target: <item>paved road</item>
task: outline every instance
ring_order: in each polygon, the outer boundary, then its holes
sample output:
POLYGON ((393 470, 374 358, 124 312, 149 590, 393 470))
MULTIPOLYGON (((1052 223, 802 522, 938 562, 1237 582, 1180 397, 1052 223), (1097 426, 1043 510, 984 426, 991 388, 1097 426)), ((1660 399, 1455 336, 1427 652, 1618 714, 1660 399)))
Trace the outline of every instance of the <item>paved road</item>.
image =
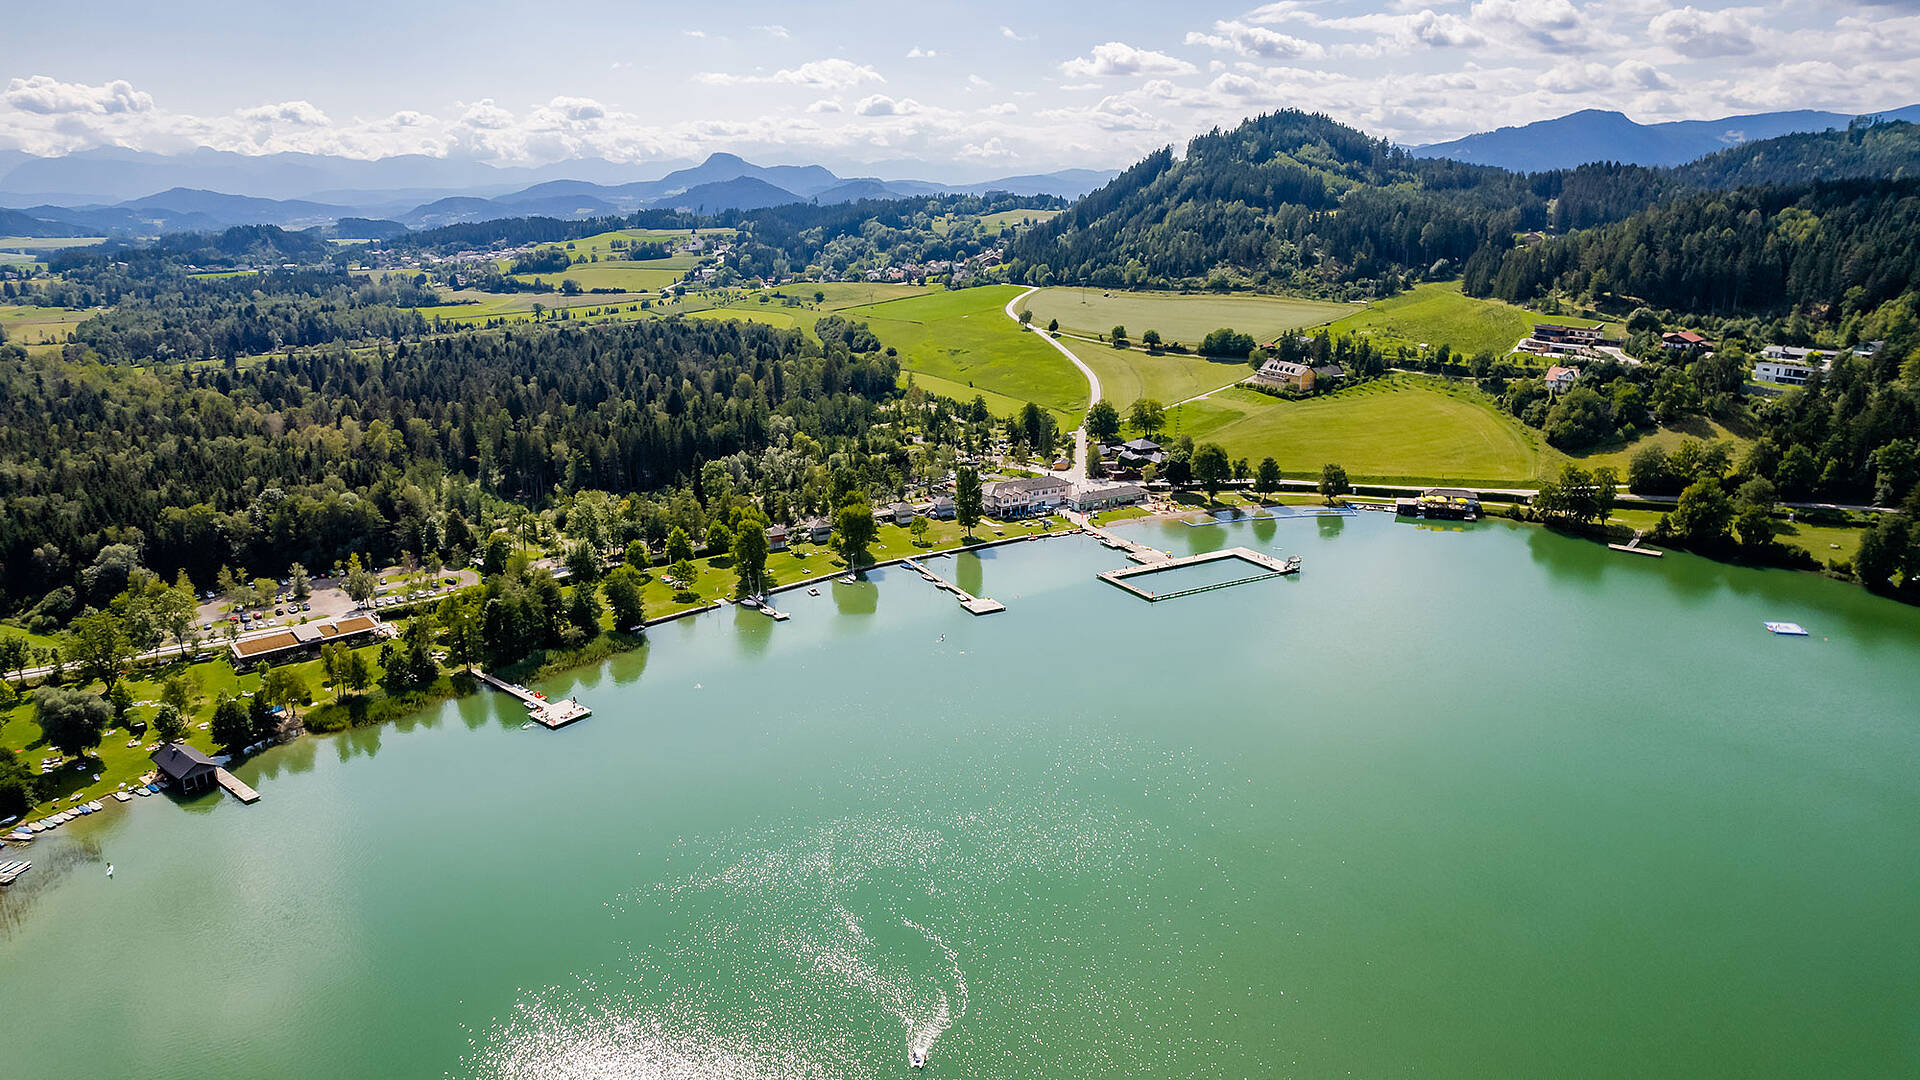
MULTIPOLYGON (((1086 378, 1090 387, 1089 407, 1102 398, 1102 388, 1098 375, 1070 350, 1043 330, 1032 330, 1069 360, 1086 378)), ((1086 479, 1087 443, 1083 414, 1081 426, 1072 433, 1074 444, 1073 466, 1064 472, 1048 472, 1076 484, 1086 479)), ((1018 324, 1018 315, 1014 309, 1017 304, 1039 290, 1036 286, 1011 299, 1005 309, 1007 316, 1018 324)))

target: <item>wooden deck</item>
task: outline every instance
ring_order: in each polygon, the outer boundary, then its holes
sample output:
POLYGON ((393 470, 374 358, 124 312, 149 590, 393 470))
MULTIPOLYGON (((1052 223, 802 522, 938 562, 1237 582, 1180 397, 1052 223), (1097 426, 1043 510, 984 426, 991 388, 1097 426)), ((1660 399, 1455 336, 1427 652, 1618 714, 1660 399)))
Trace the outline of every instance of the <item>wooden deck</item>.
POLYGON ((975 597, 955 584, 937 575, 917 559, 908 558, 901 561, 902 565, 913 570, 929 582, 946 591, 954 593, 963 608, 973 615, 986 615, 1006 610, 1005 605, 990 598, 975 597))
POLYGON ((260 797, 257 791, 238 779, 224 768, 215 768, 215 779, 219 785, 244 803, 249 804, 258 801, 260 797))
POLYGON ((524 687, 510 683, 486 672, 475 672, 476 677, 487 684, 520 700, 527 708, 530 719, 550 729, 557 729, 592 715, 592 710, 573 699, 555 702, 545 700, 524 687))
POLYGON ((1232 548, 1182 557, 1172 557, 1163 552, 1157 552, 1161 557, 1138 565, 1101 573, 1098 578, 1151 602, 1176 598, 1266 579, 1298 573, 1300 564, 1297 556, 1285 561, 1247 548, 1232 548), (1228 559, 1239 559, 1260 568, 1263 572, 1246 577, 1201 585, 1166 593, 1153 593, 1130 582, 1129 578, 1214 562, 1228 559))

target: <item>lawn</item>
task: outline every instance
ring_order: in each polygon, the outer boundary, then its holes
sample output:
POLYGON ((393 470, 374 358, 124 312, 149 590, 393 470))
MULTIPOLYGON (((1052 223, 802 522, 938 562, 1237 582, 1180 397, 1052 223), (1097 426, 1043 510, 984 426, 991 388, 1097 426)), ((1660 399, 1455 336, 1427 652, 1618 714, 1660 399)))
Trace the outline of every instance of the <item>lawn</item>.
MULTIPOLYGON (((1568 316, 1547 316, 1496 300, 1477 299, 1463 295, 1458 282, 1423 283, 1398 296, 1378 301, 1331 324, 1336 333, 1368 333, 1386 345, 1449 345, 1454 351, 1473 354, 1487 349, 1501 355, 1511 350, 1520 339, 1529 335, 1534 323, 1589 324, 1599 320, 1568 316)), ((1610 337, 1618 328, 1609 327, 1610 337)))
POLYGON ((1116 349, 1108 345, 1063 336, 1058 340, 1097 373, 1102 383, 1102 396, 1124 413, 1133 401, 1147 397, 1169 405, 1227 386, 1252 375, 1252 369, 1243 361, 1208 360, 1192 356, 1167 353, 1153 354, 1142 348, 1116 349))
POLYGON ((1686 441, 1720 442, 1728 446, 1734 461, 1740 461, 1752 441, 1750 437, 1709 418, 1691 417, 1671 426, 1664 426, 1623 445, 1614 443, 1582 454, 1568 455, 1588 469, 1610 464, 1624 479, 1633 455, 1649 446, 1657 445, 1670 452, 1686 441))
POLYGON ((898 350, 903 368, 966 388, 970 398, 975 388, 1024 402, 1031 401, 1058 412, 1064 429, 1076 427, 1088 403, 1086 381, 1070 362, 1035 334, 1025 332, 1003 312, 1007 302, 1022 291, 1016 286, 989 286, 936 293, 844 309, 847 318, 867 322, 881 342, 898 350))
POLYGON ((699 260, 692 257, 671 258, 636 262, 620 260, 574 265, 563 271, 513 275, 512 280, 528 283, 538 280, 555 285, 564 280, 573 280, 583 289, 608 289, 626 292, 656 292, 679 281, 699 260))
POLYGON ((97 311, 7 304, 0 306, 0 328, 4 329, 7 341, 28 346, 61 344, 80 323, 94 315, 97 311))
MULTIPOLYGON (((56 796, 59 809, 73 805, 67 797, 74 794, 103 800, 124 782, 130 785, 152 767, 145 747, 155 740, 150 728, 135 747, 126 746, 131 734, 124 728, 110 729, 83 772, 68 765, 57 774, 61 777, 56 796)), ((259 689, 260 673, 236 674, 223 658, 193 664, 187 667, 199 689, 199 700, 191 717, 187 742, 210 754, 217 753, 208 732, 200 726, 208 722, 219 695, 236 696, 259 689)), ((0 711, 0 745, 15 750, 37 776, 40 758, 59 754, 40 742, 40 732, 30 699, 0 711)), ((160 679, 182 668, 175 664, 159 669, 145 668, 125 680, 136 704, 129 716, 151 722, 156 706, 160 694, 160 679)), ((309 687, 316 702, 332 700, 333 694, 323 688, 325 677, 318 659, 290 665, 309 687)), ((360 649, 375 671, 380 646, 376 644, 360 649)), ((27 819, 46 816, 56 809, 53 801, 37 806, 27 819)), ((98 693, 100 685, 95 682, 90 688, 98 693)))
POLYGON ((1057 287, 1040 289, 1017 308, 1032 311, 1034 325, 1043 327, 1056 318, 1063 332, 1089 336, 1109 334, 1115 325, 1124 326, 1136 341, 1148 329, 1156 330, 1167 343, 1183 342, 1193 346, 1214 329, 1229 328, 1252 335, 1263 343, 1289 330, 1325 323, 1351 313, 1353 305, 1253 294, 1188 294, 1165 292, 1134 292, 1093 288, 1057 287))
POLYGON ((1388 482, 1475 484, 1496 487, 1531 483, 1555 457, 1540 438, 1475 389, 1423 376, 1397 375, 1305 401, 1286 401, 1244 389, 1230 389, 1168 411, 1166 434, 1220 443, 1231 456, 1257 461, 1270 454, 1291 477, 1314 477, 1327 462, 1341 464, 1352 479, 1388 482))

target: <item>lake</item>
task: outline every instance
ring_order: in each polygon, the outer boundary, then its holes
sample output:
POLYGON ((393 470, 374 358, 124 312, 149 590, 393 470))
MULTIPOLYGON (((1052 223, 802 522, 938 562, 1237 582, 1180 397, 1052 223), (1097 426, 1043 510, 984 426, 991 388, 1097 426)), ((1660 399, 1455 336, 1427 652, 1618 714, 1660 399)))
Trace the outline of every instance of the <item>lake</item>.
POLYGON ((1646 560, 1507 522, 1431 528, 1368 515, 1196 528, 1148 521, 1122 531, 1180 553, 1237 545, 1305 559, 1304 572, 1150 605, 1093 577, 1124 560, 1086 538, 1024 543, 928 564, 1009 610, 977 619, 908 570, 781 597, 790 622, 731 609, 654 628, 649 648, 544 685, 593 706, 594 717, 559 732, 531 728, 506 696, 486 692, 393 726, 296 741, 237 768, 262 801, 139 799, 32 845, 33 872, 0 900, 0 1073, 22 1077, 566 1077, 857 1078, 905 1075, 910 1046, 926 1050, 930 1077, 1911 1076, 1920 1070, 1920 612, 1812 576, 1729 567, 1682 555, 1646 560), (1810 638, 1773 637, 1762 621, 1800 621, 1810 638))

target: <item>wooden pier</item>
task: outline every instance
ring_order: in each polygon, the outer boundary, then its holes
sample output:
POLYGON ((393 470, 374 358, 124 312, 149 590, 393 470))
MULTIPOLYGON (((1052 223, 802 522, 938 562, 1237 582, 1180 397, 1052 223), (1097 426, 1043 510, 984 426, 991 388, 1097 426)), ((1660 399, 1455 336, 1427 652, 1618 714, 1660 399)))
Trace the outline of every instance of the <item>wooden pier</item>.
POLYGON ((522 686, 510 683, 486 672, 475 672, 476 677, 489 685, 522 701, 528 709, 530 719, 550 729, 557 729, 592 715, 592 710, 573 699, 557 702, 550 702, 522 686))
POLYGON ((1664 553, 1659 550, 1641 546, 1644 533, 1637 533, 1627 544, 1609 543, 1608 547, 1613 550, 1638 555, 1654 557, 1662 557, 1664 553))
POLYGON ((243 803, 248 804, 258 801, 260 797, 257 791, 238 779, 224 768, 216 768, 214 775, 217 783, 243 803))
POLYGON ((946 591, 953 593, 958 599, 963 608, 973 615, 984 615, 1005 611, 1005 605, 990 598, 976 597, 931 571, 917 559, 909 558, 901 560, 903 565, 913 570, 929 582, 946 591))
POLYGON ((1144 565, 1161 564, 1174 558, 1169 553, 1139 542, 1124 538, 1093 525, 1089 524, 1084 527, 1087 534, 1099 540, 1104 546, 1125 552, 1128 558, 1133 562, 1144 565))
POLYGON ((1160 552, 1161 558, 1134 566, 1097 574, 1100 579, 1150 602, 1182 597, 1266 579, 1298 573, 1301 565, 1298 555, 1283 560, 1246 548, 1232 548, 1175 558, 1160 552), (1167 593, 1152 593, 1130 582, 1129 578, 1214 562, 1227 559, 1238 559, 1260 568, 1264 572, 1237 579, 1200 585, 1167 593))

